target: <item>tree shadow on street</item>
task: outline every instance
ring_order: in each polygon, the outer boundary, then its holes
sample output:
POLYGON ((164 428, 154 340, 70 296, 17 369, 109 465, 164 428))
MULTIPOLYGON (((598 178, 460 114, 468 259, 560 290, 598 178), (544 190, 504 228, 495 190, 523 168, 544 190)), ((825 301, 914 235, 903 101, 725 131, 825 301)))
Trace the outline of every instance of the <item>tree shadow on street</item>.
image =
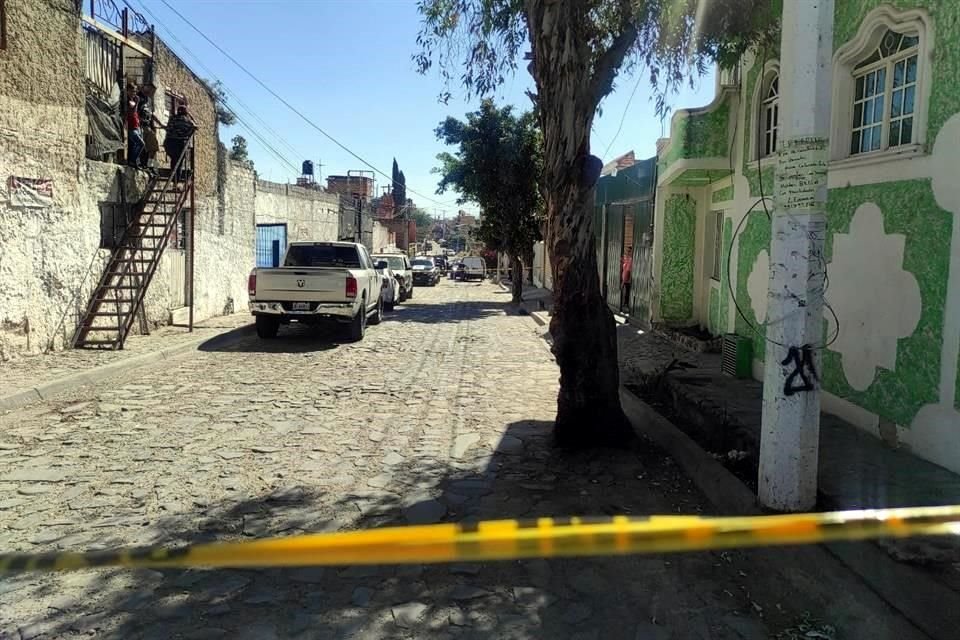
MULTIPOLYGON (((732 551, 600 558, 542 559, 473 563, 223 570, 103 570, 57 575, 22 575, 0 584, 0 606, 11 596, 44 604, 32 618, 15 621, 26 637, 64 638, 90 634, 112 638, 418 638, 516 638, 633 640, 651 638, 767 638, 799 617, 806 607, 830 603, 808 601, 786 591, 775 568, 747 553, 732 551)), ((516 420, 502 433, 465 430, 453 440, 449 457, 386 455, 381 472, 346 492, 331 496, 314 487, 301 485, 241 500, 207 506, 199 519, 196 513, 177 513, 150 524, 137 539, 153 544, 181 544, 410 524, 578 515, 702 513, 705 501, 671 460, 646 442, 634 450, 606 450, 571 453, 551 448, 551 423, 516 420)), ((104 538, 104 547, 119 543, 116 535, 104 538)), ((878 625, 878 638, 913 636, 885 635, 878 625)))

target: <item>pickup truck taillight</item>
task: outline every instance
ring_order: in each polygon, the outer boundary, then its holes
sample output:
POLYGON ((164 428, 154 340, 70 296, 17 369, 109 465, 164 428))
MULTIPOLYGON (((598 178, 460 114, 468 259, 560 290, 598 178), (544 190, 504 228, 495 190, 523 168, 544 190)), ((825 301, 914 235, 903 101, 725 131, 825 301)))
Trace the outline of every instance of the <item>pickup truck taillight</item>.
POLYGON ((346 297, 350 298, 354 298, 357 296, 358 288, 358 284, 356 278, 348 276, 346 280, 345 289, 345 293, 346 297))
POLYGON ((248 280, 248 294, 251 296, 255 296, 256 292, 256 287, 257 277, 255 272, 249 275, 248 280))

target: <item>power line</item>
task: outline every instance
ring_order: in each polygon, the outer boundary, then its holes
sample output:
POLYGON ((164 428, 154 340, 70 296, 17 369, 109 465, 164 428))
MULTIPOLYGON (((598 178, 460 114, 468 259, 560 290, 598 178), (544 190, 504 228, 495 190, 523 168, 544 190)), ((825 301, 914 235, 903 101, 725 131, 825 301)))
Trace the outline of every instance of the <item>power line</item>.
MULTIPOLYGON (((225 50, 197 27, 166 0, 160 0, 164 5, 181 19, 193 30, 228 59, 242 71, 269 93, 308 124, 336 145, 372 170, 388 179, 392 185, 396 184, 392 176, 381 170, 342 143, 315 123, 256 76, 225 50)), ((443 206, 451 206, 453 202, 441 202, 407 187, 407 191, 435 204, 443 206)))
POLYGON ((637 80, 631 93, 621 118, 617 131, 605 150, 603 155, 603 159, 606 160, 607 154, 621 132, 632 101, 640 85, 641 80, 643 79, 643 75, 638 72, 637 75, 637 80))
MULTIPOLYGON (((175 32, 158 19, 145 3, 141 0, 141 5, 154 21, 161 26, 164 30, 212 79, 220 84, 228 94, 255 119, 298 157, 302 156, 282 136, 273 130, 248 106, 243 103, 241 99, 222 82, 210 68, 205 65, 200 57, 194 53, 176 36, 175 32)), ((296 174, 301 168, 291 161, 275 148, 249 124, 229 105, 224 102, 219 103, 235 117, 240 124, 250 132, 266 149, 272 155, 282 163, 288 165, 296 174)), ((124 0, 125 4, 133 9, 129 2, 124 0)))

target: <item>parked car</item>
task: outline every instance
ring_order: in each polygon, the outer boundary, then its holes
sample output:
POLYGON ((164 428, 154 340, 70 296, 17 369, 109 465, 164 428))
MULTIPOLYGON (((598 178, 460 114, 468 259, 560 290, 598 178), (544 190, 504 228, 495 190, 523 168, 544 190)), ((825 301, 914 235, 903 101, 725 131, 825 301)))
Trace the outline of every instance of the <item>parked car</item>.
POLYGON ((458 264, 460 264, 460 259, 451 259, 448 263, 448 269, 447 271, 449 279, 454 280, 458 264))
POLYGON ((466 266, 462 262, 458 262, 453 266, 452 276, 455 281, 465 281, 467 273, 466 266))
POLYGON ((447 271, 448 267, 448 261, 446 256, 442 255, 437 255, 432 257, 437 267, 441 274, 447 271))
POLYGON ((482 281, 486 276, 486 261, 481 257, 473 256, 463 257, 462 263, 466 269, 462 280, 469 280, 476 279, 482 281))
POLYGON ((380 273, 383 278, 382 292, 384 309, 388 311, 392 311, 399 298, 400 292, 400 284, 392 270, 390 269, 388 260, 380 259, 375 262, 375 269, 380 273))
POLYGON ((374 260, 384 259, 388 261, 391 270, 400 284, 400 294, 396 302, 401 303, 413 297, 413 289, 414 285, 412 267, 409 259, 406 255, 399 253, 392 253, 388 254, 377 254, 373 256, 374 260))
POLYGON ((440 271, 431 257, 417 257, 412 260, 413 281, 415 285, 435 286, 440 281, 440 271))
POLYGON ((346 325, 351 341, 362 340, 368 323, 377 324, 382 320, 383 302, 383 277, 374 267, 373 261, 363 245, 349 242, 293 242, 288 246, 281 268, 254 268, 248 279, 249 307, 255 319, 257 333, 260 338, 268 339, 276 337, 280 325, 292 322, 319 324, 325 321, 334 321, 346 325))

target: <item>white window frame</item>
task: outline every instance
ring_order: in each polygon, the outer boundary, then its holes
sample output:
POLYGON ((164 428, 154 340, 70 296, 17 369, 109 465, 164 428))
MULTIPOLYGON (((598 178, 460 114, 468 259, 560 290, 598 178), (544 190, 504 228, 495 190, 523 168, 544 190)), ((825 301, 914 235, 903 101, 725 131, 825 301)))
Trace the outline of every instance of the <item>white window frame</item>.
MULTIPOLYGON (((762 69, 751 98, 750 114, 748 119, 750 142, 749 158, 754 165, 759 160, 762 167, 772 165, 775 161, 776 153, 764 154, 765 132, 765 107, 771 83, 780 77, 780 65, 778 60, 768 60, 762 69)), ((782 104, 779 94, 776 100, 778 112, 778 118, 777 129, 782 121, 783 113, 782 104)), ((778 134, 778 145, 780 140, 778 134)))
POLYGON ((925 150, 927 122, 932 81, 932 53, 934 45, 932 21, 928 13, 921 9, 897 10, 887 4, 873 10, 866 16, 854 38, 837 49, 833 63, 833 102, 831 136, 831 159, 836 166, 843 167, 908 158, 923 154, 925 150), (914 54, 898 53, 876 63, 859 69, 854 68, 874 53, 888 30, 918 38, 919 42, 915 50, 917 57, 917 74, 913 114, 912 143, 888 147, 893 62, 914 54), (851 153, 853 129, 856 78, 880 68, 886 68, 880 150, 851 153))

